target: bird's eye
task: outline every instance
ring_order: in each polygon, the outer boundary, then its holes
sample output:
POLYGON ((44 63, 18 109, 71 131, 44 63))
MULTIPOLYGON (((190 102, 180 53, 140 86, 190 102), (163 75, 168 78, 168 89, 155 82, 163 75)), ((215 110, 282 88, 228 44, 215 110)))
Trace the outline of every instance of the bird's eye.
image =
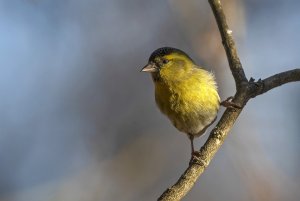
POLYGON ((170 60, 164 59, 162 61, 163 64, 167 64, 169 61, 170 60))

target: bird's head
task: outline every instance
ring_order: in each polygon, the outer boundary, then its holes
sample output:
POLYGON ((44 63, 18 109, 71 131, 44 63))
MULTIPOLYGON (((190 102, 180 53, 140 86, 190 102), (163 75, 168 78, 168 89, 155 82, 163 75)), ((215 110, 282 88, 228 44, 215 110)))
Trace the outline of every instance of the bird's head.
POLYGON ((152 75, 154 81, 165 80, 175 80, 182 79, 192 70, 195 65, 192 59, 184 52, 178 49, 170 47, 163 47, 154 51, 149 58, 148 64, 140 71, 145 72, 150 72, 152 75))

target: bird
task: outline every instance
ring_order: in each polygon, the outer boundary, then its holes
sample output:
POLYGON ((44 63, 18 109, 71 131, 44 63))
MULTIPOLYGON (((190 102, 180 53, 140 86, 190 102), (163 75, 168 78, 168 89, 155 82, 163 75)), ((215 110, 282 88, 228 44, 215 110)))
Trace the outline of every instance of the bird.
POLYGON ((220 105, 220 98, 218 92, 216 80, 214 74, 197 65, 187 53, 179 49, 171 47, 162 47, 155 50, 150 56, 147 65, 140 70, 151 74, 155 90, 155 101, 160 111, 167 116, 173 125, 180 131, 188 136, 190 140, 192 157, 196 152, 194 146, 194 138, 203 135, 208 127, 216 120, 217 115, 220 105))

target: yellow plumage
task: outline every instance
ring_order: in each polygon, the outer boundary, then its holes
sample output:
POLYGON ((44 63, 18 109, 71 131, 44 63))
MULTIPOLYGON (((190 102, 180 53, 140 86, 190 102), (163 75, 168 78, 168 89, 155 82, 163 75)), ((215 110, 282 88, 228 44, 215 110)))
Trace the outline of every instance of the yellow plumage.
POLYGON ((162 78, 162 81, 155 82, 155 100, 161 112, 167 115, 177 129, 185 133, 195 135, 201 135, 203 128, 214 120, 218 110, 220 100, 216 89, 216 85, 212 74, 204 70, 194 68, 191 75, 186 76, 184 79, 168 79, 167 76, 162 78))
POLYGON ((215 79, 213 74, 203 69, 196 66, 190 57, 180 50, 173 48, 164 47, 154 51, 150 57, 148 65, 142 70, 144 71, 151 72, 155 86, 155 99, 158 106, 162 113, 166 115, 177 129, 189 135, 192 141, 194 136, 199 136, 203 134, 208 126, 213 122, 216 117, 220 103, 220 99, 217 90, 215 79))

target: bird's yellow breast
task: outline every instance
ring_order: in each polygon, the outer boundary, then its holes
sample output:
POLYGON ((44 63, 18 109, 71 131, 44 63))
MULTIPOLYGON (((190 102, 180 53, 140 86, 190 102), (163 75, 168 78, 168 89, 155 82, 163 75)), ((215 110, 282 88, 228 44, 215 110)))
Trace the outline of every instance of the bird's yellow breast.
MULTIPOLYGON (((212 74, 202 69, 194 68, 192 72, 184 79, 179 80, 165 76, 161 72, 161 79, 155 82, 155 96, 156 102, 161 112, 167 115, 177 129, 183 132, 196 135, 206 126, 212 122, 216 116, 219 106, 220 100, 217 91, 216 83, 212 74)), ((168 72, 166 75, 170 75, 168 72)))

